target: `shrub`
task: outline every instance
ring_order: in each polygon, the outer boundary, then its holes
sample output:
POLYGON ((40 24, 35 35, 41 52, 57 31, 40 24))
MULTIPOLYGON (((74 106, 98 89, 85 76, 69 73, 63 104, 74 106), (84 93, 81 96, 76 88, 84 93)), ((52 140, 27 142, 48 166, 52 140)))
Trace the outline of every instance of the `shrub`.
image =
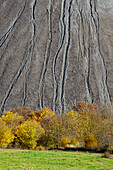
POLYGON ((62 147, 66 147, 67 145, 71 143, 71 140, 68 138, 63 138, 60 143, 61 148, 62 147))
POLYGON ((5 121, 3 121, 0 117, 0 145, 1 147, 5 147, 5 149, 8 145, 8 144, 12 142, 14 138, 14 136, 11 131, 12 131, 12 129, 8 127, 8 126, 5 121))
POLYGON ((36 149, 37 150, 45 150, 45 147, 41 146, 37 146, 36 149))
POLYGON ((50 109, 47 107, 45 107, 45 108, 39 111, 35 112, 35 114, 39 122, 40 121, 43 125, 43 121, 45 124, 45 120, 46 121, 53 117, 54 116, 54 112, 50 109))
POLYGON ((15 133, 16 137, 16 141, 19 141, 21 144, 23 148, 34 149, 36 147, 37 141, 42 133, 44 133, 44 129, 41 127, 40 123, 35 121, 36 120, 28 120, 18 126, 18 128, 15 133))
POLYGON ((22 116, 18 116, 20 115, 16 112, 14 113, 10 111, 8 111, 6 115, 2 115, 1 119, 5 122, 7 122, 5 123, 9 126, 7 127, 11 127, 14 131, 16 129, 19 124, 23 121, 23 117, 22 116))
POLYGON ((19 116, 23 117, 24 122, 25 121, 28 120, 28 119, 33 117, 34 115, 34 110, 32 110, 28 107, 26 106, 22 106, 24 107, 19 107, 15 109, 12 109, 10 112, 14 113, 13 114, 17 113, 19 116))
POLYGON ((43 134, 39 139, 37 143, 38 145, 42 145, 48 148, 55 148, 56 147, 56 143, 54 137, 50 134, 45 135, 47 134, 43 134))
POLYGON ((71 144, 76 145, 74 146, 79 147, 80 145, 78 141, 78 139, 77 141, 74 137, 71 141, 71 144))
POLYGON ((97 141, 94 136, 93 134, 88 134, 90 135, 86 135, 84 139, 85 144, 85 148, 88 149, 93 149, 97 148, 97 141))

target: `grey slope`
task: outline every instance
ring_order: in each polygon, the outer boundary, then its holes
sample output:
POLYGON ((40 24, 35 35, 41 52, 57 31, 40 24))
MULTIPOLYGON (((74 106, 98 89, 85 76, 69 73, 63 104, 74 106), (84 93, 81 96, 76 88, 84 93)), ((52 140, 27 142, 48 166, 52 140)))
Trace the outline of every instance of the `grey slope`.
POLYGON ((89 103, 94 102, 99 104, 113 101, 113 37, 113 4, 112 0, 104 1, 106 0, 25 0, 21 2, 18 0, 4 1, 0 0, 0 76, 0 105, 1 113, 15 107, 22 106, 28 106, 34 109, 41 109, 47 106, 48 107, 57 112, 62 112, 70 110, 77 101, 84 101, 89 103))

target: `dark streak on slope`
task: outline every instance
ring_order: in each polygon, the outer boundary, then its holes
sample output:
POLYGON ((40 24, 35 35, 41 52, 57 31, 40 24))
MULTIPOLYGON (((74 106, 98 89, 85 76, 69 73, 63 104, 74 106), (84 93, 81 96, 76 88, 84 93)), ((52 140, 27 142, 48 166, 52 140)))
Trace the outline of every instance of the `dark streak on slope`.
POLYGON ((62 83, 61 88, 62 86, 61 97, 61 101, 62 107, 61 105, 62 109, 61 107, 62 112, 64 112, 64 94, 65 80, 66 76, 65 78, 66 75, 67 63, 69 49, 70 45, 71 35, 71 9, 73 0, 70 0, 69 8, 68 11, 69 15, 68 22, 68 41, 67 45, 66 50, 63 66, 63 72, 62 83))
POLYGON ((50 4, 49 17, 49 39, 47 48, 45 56, 45 59, 42 72, 39 84, 39 106, 41 110, 43 107, 43 93, 44 81, 47 69, 48 62, 50 57, 50 53, 52 41, 52 17, 53 7, 52 0, 51 0, 50 4))
POLYGON ((25 10, 26 4, 26 2, 23 7, 18 13, 16 19, 13 24, 8 30, 0 39, 0 46, 1 48, 9 36, 10 34, 13 30, 17 22, 20 18, 21 17, 24 10, 25 10))
POLYGON ((66 32, 65 16, 65 12, 66 0, 64 0, 63 7, 63 15, 62 20, 63 26, 64 30, 63 28, 63 33, 61 34, 63 34, 60 47, 59 48, 53 61, 53 70, 54 84, 54 91, 53 104, 53 108, 56 112, 56 103, 58 95, 58 82, 56 74, 56 66, 58 57, 61 50, 63 46, 66 32))
POLYGON ((86 52, 85 41, 84 32, 85 34, 84 30, 84 26, 83 17, 83 13, 81 8, 80 14, 82 26, 83 32, 82 38, 83 36, 83 42, 84 52, 83 56, 84 54, 84 58, 86 56, 86 52))
POLYGON ((5 104, 7 100, 11 93, 11 91, 12 91, 14 86, 18 80, 22 72, 26 65, 28 60, 29 60, 32 49, 34 43, 35 35, 35 22, 31 23, 33 24, 33 35, 31 40, 29 46, 27 53, 27 54, 20 67, 13 79, 9 86, 9 87, 3 100, 0 108, 0 112, 3 113, 5 104))
POLYGON ((92 104, 94 100, 94 98, 93 93, 91 89, 90 82, 90 54, 91 56, 90 52, 91 54, 90 49, 90 33, 91 35, 90 29, 90 25, 89 27, 89 40, 88 44, 89 42, 88 51, 88 70, 87 81, 87 85, 89 93, 90 97, 91 95, 92 104))
POLYGON ((35 19, 35 9, 37 1, 38 0, 35 0, 33 6, 33 10, 32 17, 34 21, 35 19))

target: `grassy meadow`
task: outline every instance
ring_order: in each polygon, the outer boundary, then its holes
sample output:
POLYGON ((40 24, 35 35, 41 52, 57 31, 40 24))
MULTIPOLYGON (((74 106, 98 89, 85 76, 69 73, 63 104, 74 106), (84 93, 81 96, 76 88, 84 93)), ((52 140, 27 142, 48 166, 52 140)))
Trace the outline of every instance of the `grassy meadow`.
MULTIPOLYGON (((34 150, 36 151, 26 150, 22 150, 4 149, 0 149, 0 170, 18 170, 22 169, 37 170, 75 170, 73 169, 82 170, 89 170, 87 169, 94 170, 112 170, 113 168, 113 159, 101 158, 102 154, 98 153, 84 152, 80 152, 74 151, 76 152, 54 151, 40 151, 34 150)), ((110 156, 113 158, 113 155, 110 156)))

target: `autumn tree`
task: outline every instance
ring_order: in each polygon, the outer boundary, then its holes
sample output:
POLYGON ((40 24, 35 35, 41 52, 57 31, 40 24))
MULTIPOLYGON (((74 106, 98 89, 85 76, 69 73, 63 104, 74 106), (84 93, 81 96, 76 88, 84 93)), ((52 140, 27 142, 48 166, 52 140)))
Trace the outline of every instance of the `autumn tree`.
POLYGON ((14 135, 12 133, 12 128, 6 124, 7 123, 3 120, 2 119, 1 117, 0 119, 0 145, 1 147, 5 147, 6 148, 14 139, 14 135))
POLYGON ((40 123, 35 121, 36 120, 28 120, 18 126, 17 130, 15 131, 16 141, 20 142, 21 146, 24 148, 28 148, 28 149, 32 148, 33 149, 35 148, 37 144, 37 140, 39 139, 40 135, 44 133, 44 129, 41 127, 40 123))

